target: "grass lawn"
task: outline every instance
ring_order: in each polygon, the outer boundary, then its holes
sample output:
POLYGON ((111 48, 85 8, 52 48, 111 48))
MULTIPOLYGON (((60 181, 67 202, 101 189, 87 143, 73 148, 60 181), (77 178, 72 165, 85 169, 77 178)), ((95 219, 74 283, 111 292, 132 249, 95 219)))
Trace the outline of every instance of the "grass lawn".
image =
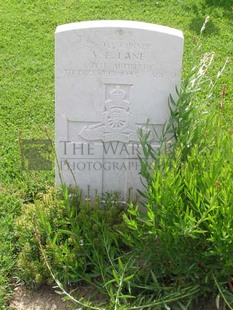
MULTIPOLYGON (((202 53, 214 51, 216 55, 212 73, 216 75, 228 56, 230 60, 224 75, 221 78, 221 83, 227 85, 227 90, 224 105, 225 116, 231 126, 233 119, 233 68, 232 64, 233 48, 233 0, 124 0, 37 0, 33 1, 25 0, 1 0, 0 13, 0 64, 1 68, 0 93, 0 194, 0 309, 5 309, 4 305, 8 295, 8 278, 13 275, 14 260, 17 250, 17 244, 14 239, 14 218, 20 211, 21 205, 25 202, 31 201, 36 193, 53 184, 54 176, 54 171, 31 173, 22 169, 21 162, 19 137, 26 139, 47 139, 46 128, 52 140, 54 136, 54 32, 57 25, 62 24, 87 20, 118 19, 141 21, 169 26, 182 30, 185 38, 185 44, 183 66, 183 77, 189 71, 195 61, 199 59, 202 53), (202 37, 197 40, 202 46, 201 51, 193 54, 195 37, 199 34, 206 16, 211 16, 202 37)), ((216 96, 222 92, 220 88, 216 96)))

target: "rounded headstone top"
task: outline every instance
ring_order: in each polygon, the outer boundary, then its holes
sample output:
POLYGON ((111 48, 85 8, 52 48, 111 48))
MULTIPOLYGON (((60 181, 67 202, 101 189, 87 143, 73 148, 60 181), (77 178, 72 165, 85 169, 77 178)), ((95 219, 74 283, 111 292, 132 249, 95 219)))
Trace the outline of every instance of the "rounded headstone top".
POLYGON ((66 31, 83 29, 100 28, 123 28, 127 29, 128 28, 137 30, 141 29, 142 30, 154 31, 166 34, 171 35, 177 36, 183 38, 183 32, 177 29, 165 26, 149 23, 135 21, 125 20, 96 20, 94 21, 86 21, 66 24, 57 26, 56 31, 56 33, 64 32, 66 31))

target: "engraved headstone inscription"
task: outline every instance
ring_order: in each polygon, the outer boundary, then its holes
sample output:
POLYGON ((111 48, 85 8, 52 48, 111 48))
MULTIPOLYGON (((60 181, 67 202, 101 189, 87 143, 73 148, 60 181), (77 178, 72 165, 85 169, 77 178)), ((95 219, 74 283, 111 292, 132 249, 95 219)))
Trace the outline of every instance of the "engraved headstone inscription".
MULTIPOLYGON (((139 142, 138 129, 147 130, 147 120, 158 134, 169 115, 168 98, 170 94, 175 96, 176 92, 175 88, 179 87, 181 74, 183 47, 183 36, 181 31, 167 27, 140 22, 128 21, 91 21, 62 25, 57 27, 56 32, 55 56, 56 100, 56 148, 58 163, 56 169, 56 184, 60 186, 61 180, 68 185, 78 185, 86 195, 88 191, 92 197, 97 192, 101 194, 107 192, 119 192, 125 198, 131 189, 131 194, 142 188, 139 174, 140 166, 138 155, 143 156, 139 142)), ((152 129, 150 139, 152 147, 158 147, 158 140, 152 129)))

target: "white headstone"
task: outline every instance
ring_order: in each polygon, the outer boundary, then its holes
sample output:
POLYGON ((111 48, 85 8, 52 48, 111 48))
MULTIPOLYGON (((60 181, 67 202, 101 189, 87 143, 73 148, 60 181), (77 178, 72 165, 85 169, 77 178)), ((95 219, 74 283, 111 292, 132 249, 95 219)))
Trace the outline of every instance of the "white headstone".
MULTIPOLYGON (((179 87, 181 74, 183 47, 183 36, 181 31, 162 26, 140 22, 126 21, 91 21, 58 26, 56 30, 56 149, 59 165, 56 169, 56 184, 61 185, 60 172, 64 183, 68 185, 77 185, 82 188, 85 195, 90 188, 89 194, 93 196, 97 190, 99 194, 107 192, 120 192, 122 196, 126 197, 130 188, 135 193, 137 189, 142 187, 139 174, 140 168, 138 153, 142 154, 138 136, 138 129, 146 127, 147 119, 159 132, 169 116, 168 100, 169 94, 176 95, 175 87, 179 87)), ((152 135, 151 140, 152 145, 156 147, 156 138, 152 135)))

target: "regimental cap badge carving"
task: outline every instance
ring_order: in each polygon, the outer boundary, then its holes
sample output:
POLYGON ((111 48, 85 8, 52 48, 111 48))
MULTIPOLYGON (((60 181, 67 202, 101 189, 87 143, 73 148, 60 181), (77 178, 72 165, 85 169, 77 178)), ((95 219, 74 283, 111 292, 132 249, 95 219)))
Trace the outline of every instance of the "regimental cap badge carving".
POLYGON ((139 139, 137 133, 137 126, 135 123, 134 117, 130 110, 130 89, 133 84, 105 84, 105 94, 104 111, 100 114, 102 114, 102 119, 99 123, 88 126, 83 127, 79 134, 82 138, 88 141, 94 141, 101 140, 105 142, 110 141, 119 141, 124 143, 128 143, 131 141, 138 141, 139 139))
POLYGON ((109 92, 109 98, 111 99, 106 100, 105 105, 107 109, 111 109, 120 108, 126 110, 128 110, 130 105, 129 101, 125 100, 124 100, 127 94, 126 95, 126 91, 119 87, 121 86, 117 85, 116 87, 109 92))

